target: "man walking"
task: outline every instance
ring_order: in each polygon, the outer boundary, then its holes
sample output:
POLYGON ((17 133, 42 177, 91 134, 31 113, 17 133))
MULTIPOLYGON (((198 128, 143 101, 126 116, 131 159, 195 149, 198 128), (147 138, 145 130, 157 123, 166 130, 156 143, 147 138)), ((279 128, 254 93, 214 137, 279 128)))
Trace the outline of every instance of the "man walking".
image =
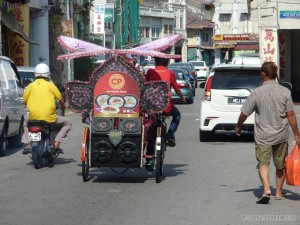
POLYGON ((261 72, 262 81, 264 81, 262 86, 254 90, 248 97, 241 109, 241 111, 235 130, 236 134, 240 136, 242 125, 249 115, 250 116, 255 111, 255 123, 254 127, 255 135, 255 143, 256 157, 258 162, 257 167, 259 172, 259 176, 263 186, 263 194, 256 203, 261 204, 267 204, 270 200, 271 192, 269 180, 269 166, 272 154, 273 156, 273 161, 276 168, 276 186, 275 199, 279 200, 283 198, 282 187, 285 179, 284 166, 285 158, 288 153, 289 125, 291 126, 296 142, 296 144, 300 146, 300 140, 299 131, 297 125, 297 120, 294 111, 294 105, 292 100, 290 91, 276 82, 277 74, 277 65, 273 62, 266 62, 262 65, 261 72))

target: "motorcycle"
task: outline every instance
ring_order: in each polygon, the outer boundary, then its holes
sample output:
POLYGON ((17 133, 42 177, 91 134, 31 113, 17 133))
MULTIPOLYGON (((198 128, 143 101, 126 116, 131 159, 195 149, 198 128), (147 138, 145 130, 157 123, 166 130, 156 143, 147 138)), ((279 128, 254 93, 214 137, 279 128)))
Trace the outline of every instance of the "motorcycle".
MULTIPOLYGON (((56 150, 54 147, 54 140, 56 135, 61 127, 60 127, 54 123, 49 123, 45 121, 39 120, 30 120, 27 122, 28 132, 28 139, 30 143, 31 149, 31 156, 35 169, 39 169, 43 167, 44 161, 45 159, 49 163, 53 163, 55 158, 59 157, 59 154, 63 154, 63 150, 56 150)), ((62 110, 62 115, 64 115, 64 110, 62 110)))

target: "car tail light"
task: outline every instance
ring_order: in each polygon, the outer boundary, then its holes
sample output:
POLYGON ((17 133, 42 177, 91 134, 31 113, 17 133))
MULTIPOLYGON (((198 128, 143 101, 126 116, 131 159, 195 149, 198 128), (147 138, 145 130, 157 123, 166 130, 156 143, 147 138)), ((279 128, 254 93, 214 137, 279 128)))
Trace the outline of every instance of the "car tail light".
POLYGON ((191 73, 193 76, 196 75, 196 74, 193 70, 191 73))
POLYGON ((37 126, 29 126, 28 129, 29 132, 34 133, 41 132, 42 128, 43 127, 37 126))
POLYGON ((211 87, 213 76, 211 76, 207 81, 205 89, 205 100, 207 101, 211 101, 211 87))
POLYGON ((189 84, 185 83, 178 83, 178 87, 181 88, 189 88, 189 84))

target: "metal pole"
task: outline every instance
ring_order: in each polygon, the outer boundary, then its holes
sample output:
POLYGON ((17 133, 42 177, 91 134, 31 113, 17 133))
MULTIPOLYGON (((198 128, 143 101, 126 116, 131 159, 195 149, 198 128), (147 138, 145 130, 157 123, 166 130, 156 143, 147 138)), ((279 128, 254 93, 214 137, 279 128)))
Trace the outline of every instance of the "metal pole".
MULTIPOLYGON (((71 62, 69 58, 67 61, 67 73, 68 81, 71 81, 72 80, 71 71, 71 62)), ((67 0, 67 20, 71 19, 70 18, 70 9, 69 0, 67 0)))

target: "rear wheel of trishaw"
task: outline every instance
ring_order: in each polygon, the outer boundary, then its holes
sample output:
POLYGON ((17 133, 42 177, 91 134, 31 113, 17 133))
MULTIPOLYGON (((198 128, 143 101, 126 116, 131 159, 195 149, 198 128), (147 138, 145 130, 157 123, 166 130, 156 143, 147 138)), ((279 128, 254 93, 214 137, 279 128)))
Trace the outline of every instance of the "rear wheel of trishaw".
POLYGON ((81 152, 82 170, 82 177, 84 182, 86 182, 88 181, 89 173, 89 155, 90 137, 90 129, 86 127, 85 127, 82 140, 81 152))
POLYGON ((165 137, 164 132, 165 134, 165 128, 163 127, 158 127, 157 137, 156 142, 156 147, 158 147, 158 148, 156 152, 156 163, 155 167, 156 175, 156 183, 160 183, 161 181, 161 177, 163 174, 163 170, 164 156, 166 148, 165 137))

